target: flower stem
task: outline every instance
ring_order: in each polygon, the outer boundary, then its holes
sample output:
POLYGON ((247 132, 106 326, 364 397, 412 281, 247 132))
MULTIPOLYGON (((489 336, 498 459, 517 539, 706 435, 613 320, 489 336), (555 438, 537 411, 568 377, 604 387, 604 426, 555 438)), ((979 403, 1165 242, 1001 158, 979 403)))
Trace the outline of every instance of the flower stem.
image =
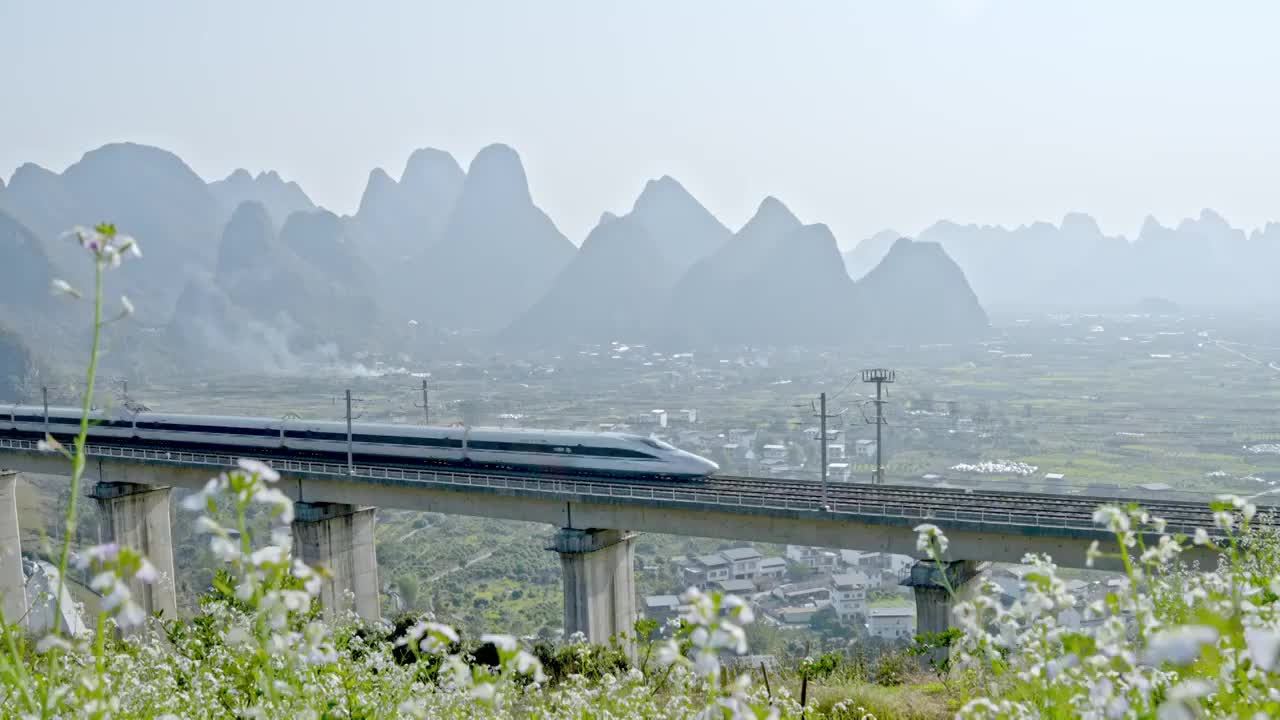
MULTIPOLYGON (((73 468, 68 506, 65 520, 64 539, 59 561, 53 633, 56 638, 61 636, 62 599, 66 591, 66 575, 77 518, 77 504, 81 479, 86 462, 84 453, 89 425, 89 416, 92 405, 102 324, 102 302, 103 262, 99 259, 95 264, 95 279, 92 341, 86 380, 86 389, 83 399, 79 432, 74 442, 73 468)), ((50 653, 50 681, 46 688, 56 688, 60 661, 58 649, 54 647, 50 653)), ((48 717, 50 712, 48 705, 49 692, 45 692, 42 705, 41 717, 48 717)))

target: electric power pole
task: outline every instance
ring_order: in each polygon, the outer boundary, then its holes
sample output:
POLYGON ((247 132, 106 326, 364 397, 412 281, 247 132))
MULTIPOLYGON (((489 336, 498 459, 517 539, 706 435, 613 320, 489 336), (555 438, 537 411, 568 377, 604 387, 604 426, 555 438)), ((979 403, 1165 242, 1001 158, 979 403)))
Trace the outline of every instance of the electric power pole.
POLYGON ((424 411, 424 424, 430 425, 429 416, 429 396, 427 382, 425 378, 422 381, 421 393, 422 391, 422 402, 421 406, 424 411))
POLYGON ((890 369, 869 369, 861 371, 863 382, 872 382, 876 384, 876 398, 873 402, 876 406, 876 417, 874 421, 876 428, 876 469, 873 482, 877 484, 884 484, 884 468, 882 460, 882 428, 885 423, 883 409, 885 401, 882 394, 884 383, 893 383, 895 379, 895 372, 890 369))
POLYGON ((348 475, 354 475, 353 460, 352 410, 352 401, 350 389, 345 389, 345 396, 346 415, 347 437, 347 449, 348 471, 348 475))
POLYGON ((827 410, 827 394, 823 391, 819 396, 819 406, 817 414, 820 421, 819 433, 821 470, 820 468, 822 509, 830 510, 828 491, 828 443, 827 420, 838 415, 828 415, 827 410))
MULTIPOLYGON (((352 411, 352 404, 353 400, 350 389, 346 389, 345 394, 347 437, 347 449, 348 471, 348 475, 354 475, 353 452, 353 438, 352 423, 353 419, 359 419, 364 413, 353 416, 352 411)), ((356 402, 363 402, 364 398, 356 398, 356 402)))

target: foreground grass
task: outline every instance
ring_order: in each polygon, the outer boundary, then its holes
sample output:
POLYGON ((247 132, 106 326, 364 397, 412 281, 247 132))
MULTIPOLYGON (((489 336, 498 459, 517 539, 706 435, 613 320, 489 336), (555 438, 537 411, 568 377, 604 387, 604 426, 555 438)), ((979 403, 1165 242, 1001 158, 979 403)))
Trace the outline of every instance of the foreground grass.
POLYGON ((939 720, 952 717, 960 703, 958 695, 938 681, 915 681, 896 686, 885 686, 856 681, 845 684, 810 686, 811 706, 817 713, 835 718, 859 718, 864 714, 856 711, 860 707, 880 720, 939 720))

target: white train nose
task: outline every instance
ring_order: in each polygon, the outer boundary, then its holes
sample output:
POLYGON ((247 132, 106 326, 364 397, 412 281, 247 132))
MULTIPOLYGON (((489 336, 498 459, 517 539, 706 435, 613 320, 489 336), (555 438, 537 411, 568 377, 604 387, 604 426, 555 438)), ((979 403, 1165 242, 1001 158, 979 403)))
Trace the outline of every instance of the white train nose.
POLYGON ((686 451, 680 451, 682 456, 682 460, 681 464, 689 468, 690 473, 688 474, 702 476, 709 475, 719 470, 719 466, 714 462, 702 457, 686 451))

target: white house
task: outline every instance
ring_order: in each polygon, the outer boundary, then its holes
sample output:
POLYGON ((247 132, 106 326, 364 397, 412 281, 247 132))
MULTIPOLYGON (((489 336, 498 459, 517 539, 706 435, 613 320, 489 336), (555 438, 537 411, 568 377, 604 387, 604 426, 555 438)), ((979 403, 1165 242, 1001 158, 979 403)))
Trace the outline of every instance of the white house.
POLYGON ((768 557, 760 560, 759 567, 759 576, 763 578, 778 579, 783 578, 786 574, 787 568, 785 559, 780 557, 768 557))
POLYGON ((750 547, 727 549, 718 553, 730 562, 731 566, 730 574, 733 579, 746 580, 752 580, 759 576, 759 568, 762 555, 756 550, 750 547))
POLYGON ((861 573, 834 574, 831 578, 831 597, 832 605, 839 616, 861 615, 865 616, 867 608, 867 591, 871 584, 870 578, 861 573))
POLYGON ((915 615, 914 608, 907 606, 901 607, 880 607, 868 609, 866 613, 868 635, 889 640, 903 640, 912 638, 915 634, 915 615))
POLYGON ((731 563, 719 553, 693 557, 683 568, 684 577, 685 581, 704 588, 715 582, 730 579, 731 575, 731 563))
POLYGON ((788 545, 786 552, 787 559, 814 569, 823 570, 832 570, 837 566, 839 555, 835 552, 815 547, 796 545, 788 545))
POLYGON ((781 444, 767 444, 762 447, 763 460, 787 460, 787 449, 785 445, 781 444))
POLYGON ((848 550, 841 550, 841 560, 845 566, 861 572, 870 578, 873 586, 885 590, 896 589, 900 580, 909 572, 914 560, 908 556, 877 552, 864 552, 848 550))
POLYGON ((876 444, 874 440, 864 438, 855 441, 855 457, 871 458, 875 456, 876 452, 876 444))
POLYGON ((645 617, 664 621, 679 614, 680 602, 676 595, 653 595, 645 597, 645 617))

